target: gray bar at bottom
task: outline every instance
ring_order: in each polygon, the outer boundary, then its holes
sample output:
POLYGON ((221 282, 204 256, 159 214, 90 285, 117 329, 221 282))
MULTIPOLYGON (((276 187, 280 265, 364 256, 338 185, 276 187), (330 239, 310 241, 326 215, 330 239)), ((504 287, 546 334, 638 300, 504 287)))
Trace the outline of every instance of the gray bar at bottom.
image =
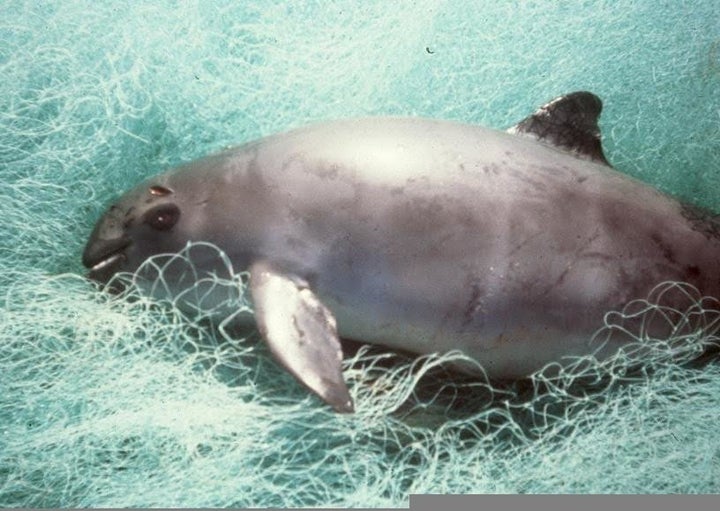
POLYGON ((720 495, 676 495, 671 495, 410 495, 410 510, 415 511, 505 511, 592 511, 596 510, 601 511, 629 510, 636 511, 720 511, 720 495))

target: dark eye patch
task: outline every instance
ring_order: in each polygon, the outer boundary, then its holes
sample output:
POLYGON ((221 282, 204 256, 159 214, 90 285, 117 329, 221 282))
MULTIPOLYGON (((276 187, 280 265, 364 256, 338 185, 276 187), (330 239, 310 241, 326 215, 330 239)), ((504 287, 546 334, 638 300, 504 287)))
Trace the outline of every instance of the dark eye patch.
POLYGON ((149 187, 149 191, 151 195, 156 196, 161 196, 159 197, 166 196, 172 194, 172 190, 169 189, 165 187, 158 185, 154 185, 149 187))
POLYGON ((179 208, 174 204, 165 204, 152 209, 145 213, 143 218, 145 223, 156 230, 163 231, 171 229, 178 221, 181 213, 179 208))

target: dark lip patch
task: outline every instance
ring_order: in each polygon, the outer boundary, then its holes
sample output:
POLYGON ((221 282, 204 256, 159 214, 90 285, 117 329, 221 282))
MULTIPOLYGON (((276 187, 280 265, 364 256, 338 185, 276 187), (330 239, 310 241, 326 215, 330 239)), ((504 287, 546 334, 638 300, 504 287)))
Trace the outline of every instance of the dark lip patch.
POLYGON ((109 266, 117 264, 119 259, 124 257, 121 252, 116 252, 103 259, 91 267, 93 268, 89 269, 93 272, 98 272, 109 266))
POLYGON ((123 251, 118 251, 108 255, 103 259, 93 265, 88 272, 87 277, 95 281, 103 283, 108 282, 117 271, 126 258, 123 251))
POLYGON ((125 250, 131 243, 130 237, 122 237, 120 238, 105 240, 91 240, 84 251, 82 261, 85 267, 90 268, 87 277, 93 280, 104 283, 111 279, 113 275, 117 272, 126 259, 125 250))
POLYGON ((124 236, 119 238, 106 240, 107 239, 92 239, 87 245, 82 257, 82 262, 85 267, 92 268, 116 254, 123 252, 131 243, 130 238, 124 236))

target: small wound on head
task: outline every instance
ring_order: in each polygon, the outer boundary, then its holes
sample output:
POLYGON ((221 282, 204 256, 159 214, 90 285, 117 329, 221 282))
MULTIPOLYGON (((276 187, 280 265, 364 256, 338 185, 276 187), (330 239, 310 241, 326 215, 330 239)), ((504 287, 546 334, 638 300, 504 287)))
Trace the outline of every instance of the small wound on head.
POLYGON ((158 185, 154 185, 149 188, 149 190, 150 194, 154 196, 164 196, 172 194, 171 190, 165 187, 158 185))

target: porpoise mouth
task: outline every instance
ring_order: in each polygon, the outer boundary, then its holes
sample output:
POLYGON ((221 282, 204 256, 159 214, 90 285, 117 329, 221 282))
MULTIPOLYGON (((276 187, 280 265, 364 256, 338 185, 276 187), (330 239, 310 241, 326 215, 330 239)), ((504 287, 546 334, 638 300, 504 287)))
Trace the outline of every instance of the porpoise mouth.
POLYGON ((94 280, 105 282, 110 279, 125 258, 124 250, 132 243, 129 238, 124 237, 122 238, 107 240, 91 240, 88 244, 83 254, 82 261, 84 266, 89 268, 88 277, 94 280))
POLYGON ((102 270, 119 262, 124 256, 121 252, 117 252, 110 255, 104 259, 93 265, 90 269, 90 273, 97 272, 102 270))

